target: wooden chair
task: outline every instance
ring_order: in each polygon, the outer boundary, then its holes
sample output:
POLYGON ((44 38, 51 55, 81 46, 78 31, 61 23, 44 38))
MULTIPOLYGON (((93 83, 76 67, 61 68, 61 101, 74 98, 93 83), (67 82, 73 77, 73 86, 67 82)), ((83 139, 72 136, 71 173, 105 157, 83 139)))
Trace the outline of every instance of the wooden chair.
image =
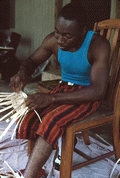
MULTIPOLYGON (((100 30, 100 34, 102 35, 106 34, 106 37, 109 41, 112 30, 112 29, 116 29, 114 31, 114 35, 112 35, 111 55, 110 60, 110 64, 112 67, 111 63, 113 62, 115 63, 113 68, 115 69, 111 71, 110 76, 110 81, 109 88, 107 92, 108 93, 107 99, 99 109, 93 114, 82 121, 76 123, 72 126, 68 128, 66 128, 66 131, 63 137, 61 162, 60 171, 60 177, 63 178, 71 178, 71 171, 87 165, 94 162, 109 156, 115 154, 116 158, 117 159, 118 159, 120 155, 119 150, 119 118, 120 112, 119 114, 120 102, 120 93, 119 95, 120 89, 119 75, 120 55, 120 48, 117 57, 115 60, 116 61, 112 61, 115 51, 116 45, 117 47, 117 42, 120 26, 120 19, 110 19, 112 20, 107 20, 97 23, 95 23, 94 27, 94 31, 96 31, 100 30), (75 150, 76 152, 81 153, 80 151, 75 148, 74 150, 74 139, 77 134, 75 134, 81 131, 84 138, 85 144, 90 144, 90 143, 87 130, 99 127, 108 123, 112 123, 113 129, 114 149, 111 153, 108 153, 99 157, 92 159, 88 156, 83 153, 81 154, 90 160, 83 163, 73 167, 72 166, 73 151, 75 150), (107 29, 109 29, 108 30, 107 34, 103 31, 107 29), (112 103, 112 107, 111 109, 111 105, 112 103)), ((30 154, 34 146, 34 140, 28 140, 28 155, 30 154)), ((46 88, 40 84, 39 87, 39 91, 43 92, 47 92, 46 93, 50 91, 50 89, 46 88)))
POLYGON ((10 40, 12 40, 8 43, 7 47, 12 47, 15 49, 13 50, 5 51, 5 54, 1 55, 0 58, 0 72, 2 75, 2 79, 7 81, 11 80, 9 79, 18 72, 20 66, 20 62, 17 58, 16 55, 16 51, 18 47, 21 37, 21 35, 17 33, 13 32, 12 32, 10 36, 10 40))
POLYGON ((109 87, 107 91, 108 94, 106 99, 97 111, 85 119, 79 122, 74 123, 71 127, 67 127, 65 132, 62 138, 62 152, 61 159, 60 174, 60 178, 71 178, 71 174, 72 170, 74 170, 100 160, 115 154, 116 159, 120 158, 119 137, 119 127, 120 105, 120 79, 119 74, 120 74, 119 70, 120 62, 120 49, 119 47, 117 58, 114 57, 115 50, 117 45, 117 41, 120 27, 120 19, 112 19, 103 21, 94 24, 94 31, 100 31, 100 35, 102 35, 106 34, 106 38, 109 40, 112 33, 111 55, 110 60, 110 67, 111 65, 112 69, 110 72, 110 80, 109 87), (74 139, 76 136, 77 132, 82 132, 84 137, 85 143, 89 144, 88 130, 99 127, 100 126, 108 124, 109 123, 113 124, 112 125, 113 131, 113 142, 114 150, 110 152, 101 156, 94 158, 92 158, 84 153, 75 148, 74 147, 74 139), (74 151, 79 154, 83 156, 83 157, 88 160, 84 162, 77 165, 73 167, 72 165, 73 161, 73 153, 74 151))

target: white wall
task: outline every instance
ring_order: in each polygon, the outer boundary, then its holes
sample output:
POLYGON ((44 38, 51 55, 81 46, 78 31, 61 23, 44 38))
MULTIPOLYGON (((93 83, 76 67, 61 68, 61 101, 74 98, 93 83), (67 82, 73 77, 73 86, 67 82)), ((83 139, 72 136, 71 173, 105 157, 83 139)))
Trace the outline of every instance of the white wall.
MULTIPOLYGON (((26 58, 34 52, 40 45, 42 41, 46 35, 54 30, 55 18, 55 0, 15 0, 15 27, 5 31, 5 32, 9 34, 13 31, 14 31, 21 34, 22 35, 20 43, 17 50, 17 57, 20 59, 24 59, 26 58)), ((111 18, 120 18, 120 5, 119 0, 111 0, 111 18)), ((71 0, 63 0, 63 6, 66 4, 71 2, 71 0)), ((13 0, 11 0, 9 1, 13 2, 13 0)))
POLYGON ((55 4, 54 0, 15 0, 15 27, 5 31, 5 32, 9 34, 13 31, 14 31, 22 35, 20 43, 17 50, 17 54, 16 54, 19 59, 24 59, 26 58, 34 52, 41 44, 41 43, 46 35, 54 30, 54 14, 55 4))

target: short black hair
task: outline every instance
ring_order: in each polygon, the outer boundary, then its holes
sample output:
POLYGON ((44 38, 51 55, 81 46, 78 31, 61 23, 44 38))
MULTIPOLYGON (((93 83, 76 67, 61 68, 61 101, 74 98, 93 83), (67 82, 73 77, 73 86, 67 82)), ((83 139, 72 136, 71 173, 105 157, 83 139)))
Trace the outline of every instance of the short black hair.
POLYGON ((70 3, 64 6, 60 12, 58 17, 60 16, 65 18, 63 19, 70 20, 75 20, 77 23, 78 28, 81 29, 87 26, 87 17, 86 12, 84 8, 80 3, 79 3, 74 2, 70 3))

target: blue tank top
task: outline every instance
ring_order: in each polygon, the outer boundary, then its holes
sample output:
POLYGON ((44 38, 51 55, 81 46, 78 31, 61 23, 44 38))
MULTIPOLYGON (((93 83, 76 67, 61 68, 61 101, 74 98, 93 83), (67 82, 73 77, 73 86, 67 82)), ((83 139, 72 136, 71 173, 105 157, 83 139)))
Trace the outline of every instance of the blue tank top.
POLYGON ((62 81, 69 82, 80 85, 90 85, 90 74, 91 66, 88 61, 87 56, 88 50, 92 37, 95 32, 91 31, 88 31, 88 32, 82 45, 79 49, 75 52, 64 51, 59 48, 58 53, 58 60, 60 64, 61 68, 62 81))

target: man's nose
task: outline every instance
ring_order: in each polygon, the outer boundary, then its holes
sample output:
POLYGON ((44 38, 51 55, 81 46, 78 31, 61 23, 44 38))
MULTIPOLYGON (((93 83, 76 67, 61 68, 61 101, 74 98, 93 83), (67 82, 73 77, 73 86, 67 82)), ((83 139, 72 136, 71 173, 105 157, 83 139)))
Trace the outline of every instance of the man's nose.
POLYGON ((58 43, 59 44, 64 44, 65 42, 64 36, 60 35, 59 34, 58 43))

